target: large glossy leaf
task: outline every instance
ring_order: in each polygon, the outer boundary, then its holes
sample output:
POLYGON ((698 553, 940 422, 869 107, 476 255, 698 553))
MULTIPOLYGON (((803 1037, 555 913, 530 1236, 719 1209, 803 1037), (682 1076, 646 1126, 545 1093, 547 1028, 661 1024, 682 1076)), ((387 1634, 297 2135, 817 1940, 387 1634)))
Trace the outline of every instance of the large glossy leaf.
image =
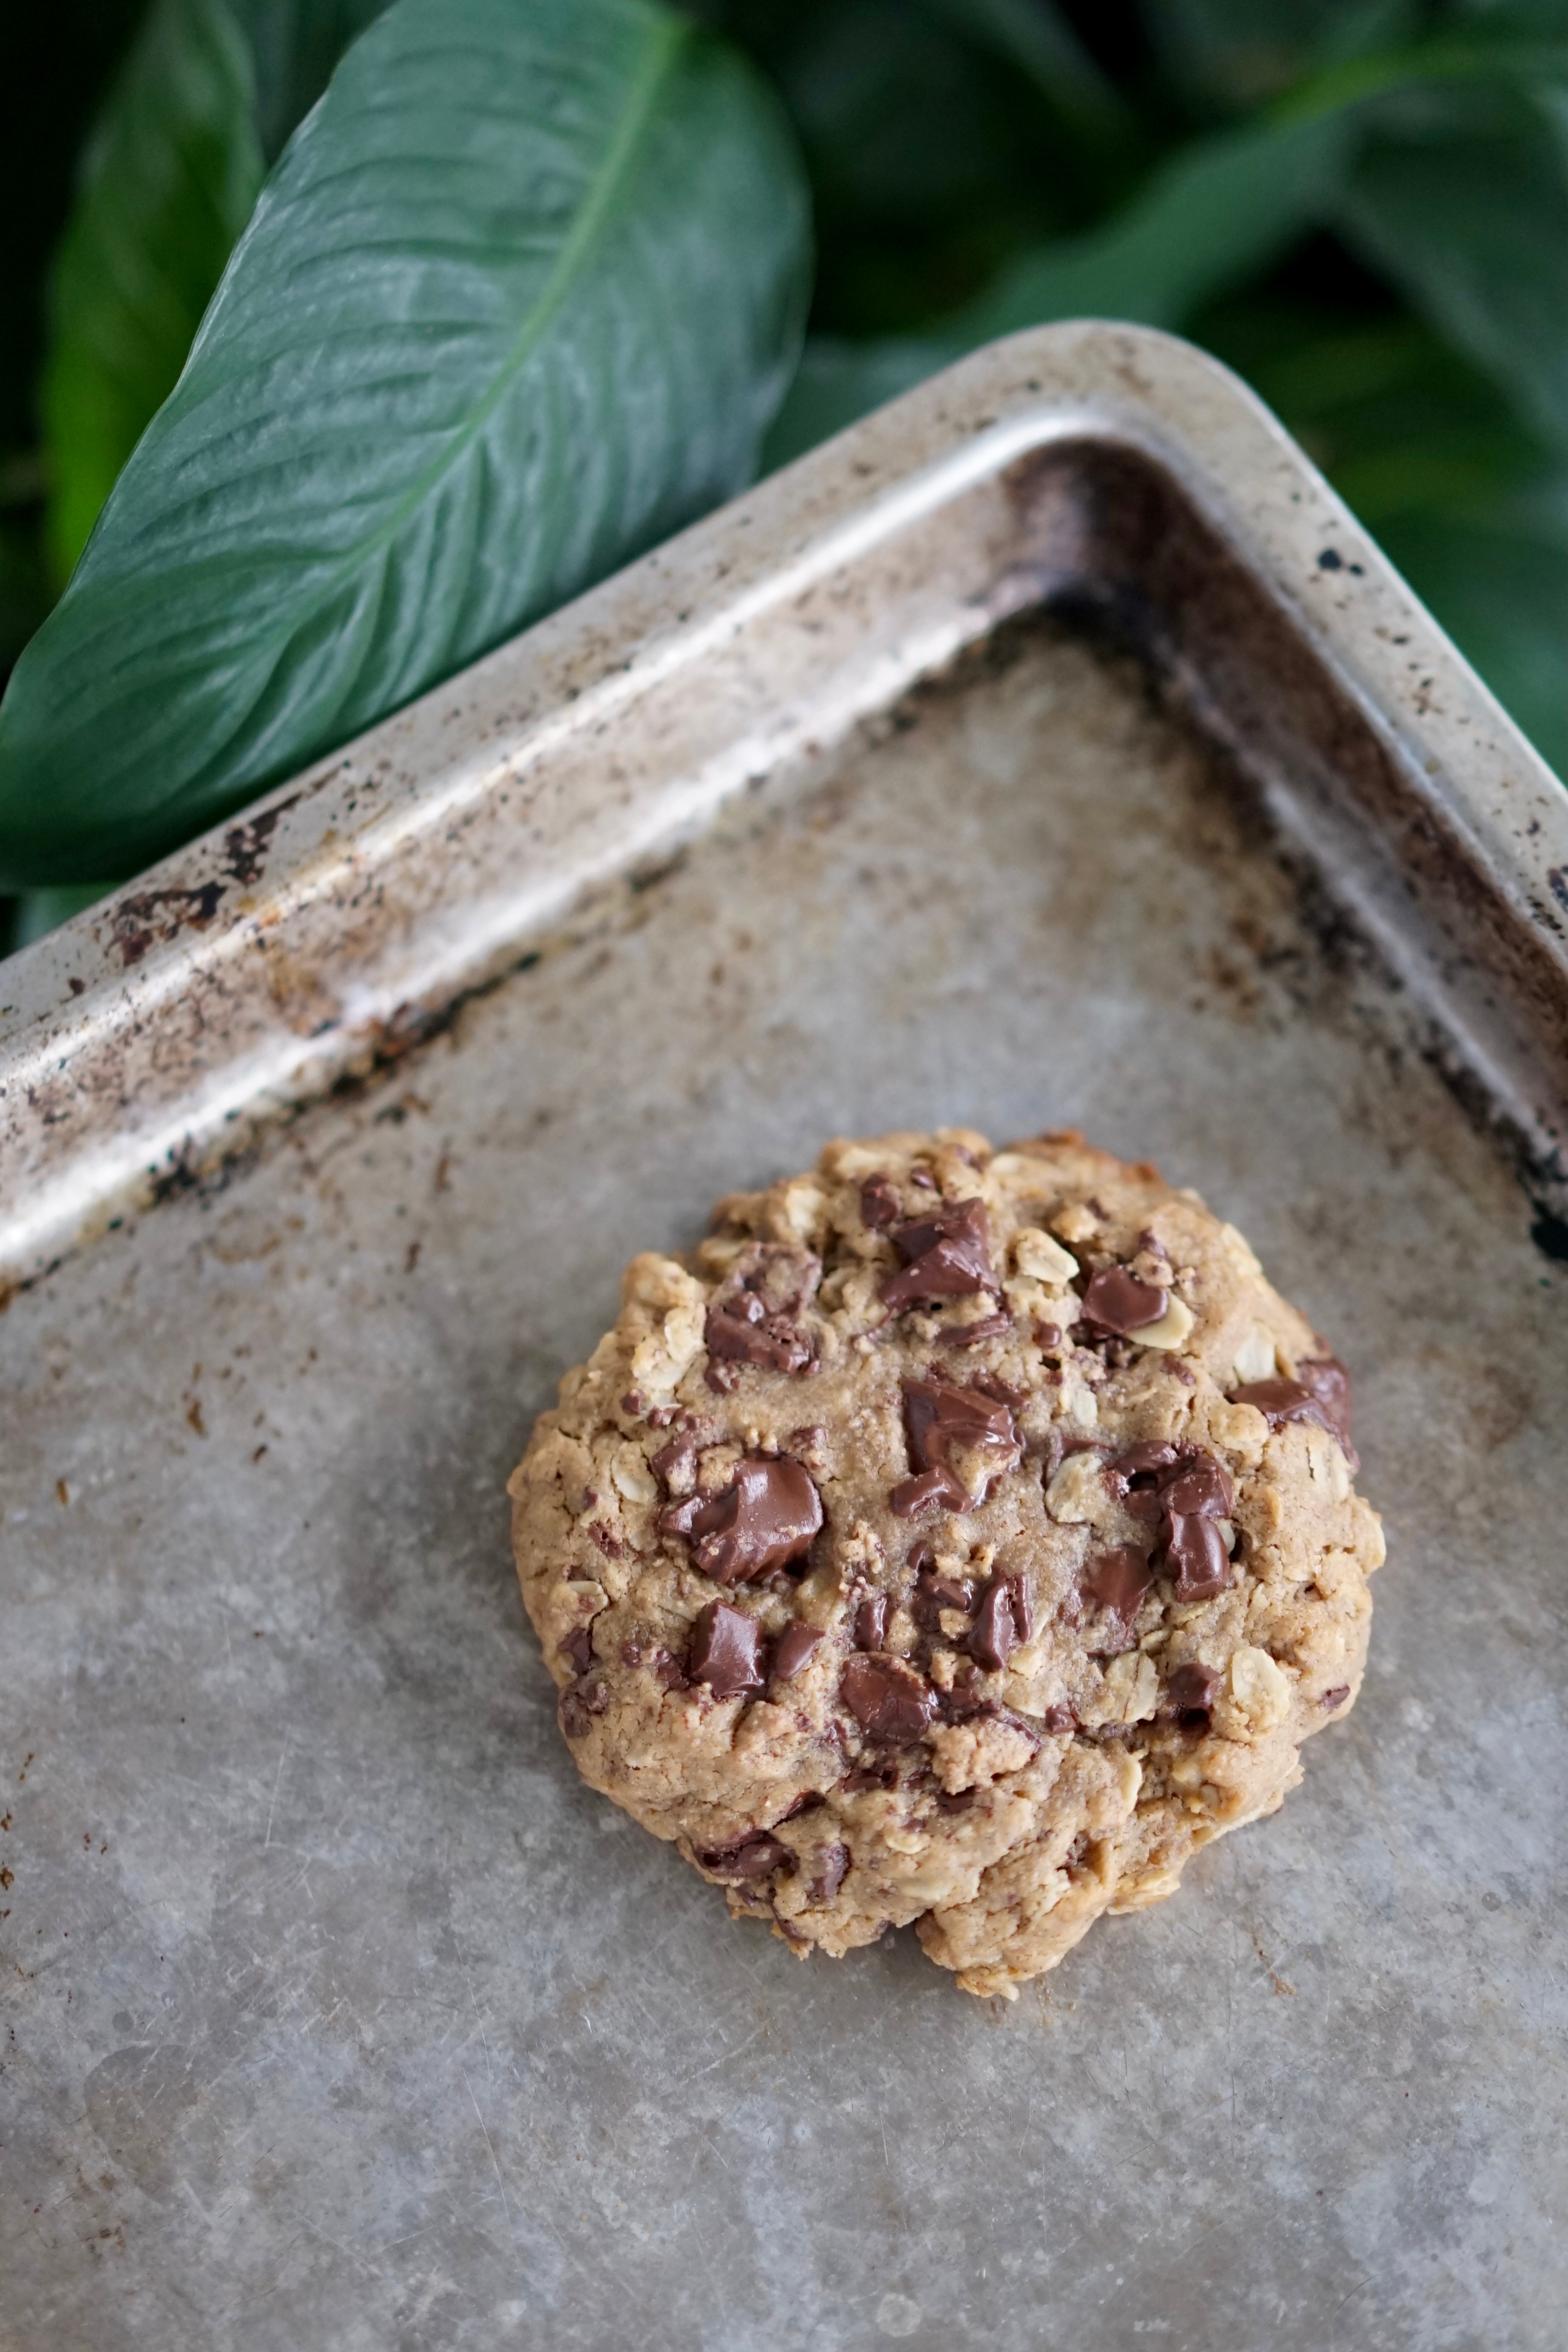
POLYGON ((680 17, 626 0, 398 0, 350 52, 264 192, 173 393, 124 470, 63 601, 20 660, 0 713, 0 872, 16 883, 48 883, 133 868, 377 719, 742 485, 796 358, 808 261, 807 199, 781 114, 747 66, 680 17))
POLYGON ((50 350, 41 392, 50 483, 47 530, 49 560, 59 583, 67 578, 126 458, 179 375, 197 326, 262 184, 263 165, 252 116, 253 84, 248 49, 224 0, 157 0, 114 87, 85 156, 82 188, 56 262, 52 289, 50 350))

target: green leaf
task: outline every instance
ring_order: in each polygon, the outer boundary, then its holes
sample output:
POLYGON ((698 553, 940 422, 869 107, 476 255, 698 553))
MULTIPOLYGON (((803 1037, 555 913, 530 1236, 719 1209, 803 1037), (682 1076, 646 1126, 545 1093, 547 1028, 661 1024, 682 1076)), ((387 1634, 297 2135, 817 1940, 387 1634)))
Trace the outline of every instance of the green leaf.
POLYGON ((255 70, 255 118, 263 150, 269 163, 277 159, 290 134, 322 94, 341 55, 359 34, 385 11, 389 0, 232 0, 235 15, 247 37, 255 70))
POLYGON ((1124 101, 1085 47, 1063 12, 1048 0, 925 0, 927 7, 1009 61, 1028 78, 1056 111, 1096 132, 1126 133, 1132 121, 1124 101))
POLYGON ((812 344, 767 445, 767 464, 780 464, 971 348, 1021 327, 1077 316, 1097 316, 1176 328, 1197 308, 1261 271, 1297 240, 1330 201, 1343 170, 1347 124, 1337 115, 1322 115, 1284 122, 1254 123, 1190 142, 1156 172, 1134 201, 1098 230, 1017 256, 983 298, 944 320, 930 336, 812 344))
POLYGON ((1469 129, 1444 113, 1402 135, 1393 128, 1377 134, 1359 159, 1338 211, 1342 232, 1364 257, 1397 284, 1446 337, 1493 375, 1528 425, 1557 445, 1568 439, 1568 273, 1564 272, 1563 226, 1568 209, 1568 174, 1560 124, 1521 94, 1485 109, 1495 119, 1469 129))
POLYGON ((47 535, 50 564, 61 583, 68 576, 108 492, 145 426, 177 379, 197 325, 260 188, 264 169, 253 125, 249 52, 223 0, 157 0, 111 93, 86 155, 81 192, 56 261, 51 297, 51 344, 41 393, 50 479, 47 535))
POLYGON ((797 356, 809 259, 808 201, 781 112, 748 68, 687 22, 630 0, 398 0, 350 51, 265 189, 173 393, 123 472, 64 599, 21 658, 0 711, 0 875, 26 885, 132 870, 377 719, 743 485, 797 356))

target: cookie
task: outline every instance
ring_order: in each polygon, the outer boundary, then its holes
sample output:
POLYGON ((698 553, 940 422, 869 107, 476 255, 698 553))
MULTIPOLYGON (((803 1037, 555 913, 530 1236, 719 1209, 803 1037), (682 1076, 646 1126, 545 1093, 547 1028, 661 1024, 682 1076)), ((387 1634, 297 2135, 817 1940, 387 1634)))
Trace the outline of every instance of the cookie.
POLYGON ((581 1775, 796 1948, 840 1956, 911 1921, 927 1954, 976 1995, 1003 1994, 1057 1962, 1102 1912, 1130 1912, 1174 1893, 1188 1856, 1224 1832, 1276 1809, 1301 1776, 1301 1743, 1354 1703, 1370 1630, 1369 1575, 1384 1557, 1378 1518, 1354 1490, 1347 1376, 1307 1323, 1271 1289, 1242 1236, 1145 1163, 1126 1164, 1059 1132, 996 1151, 976 1132, 945 1129, 829 1144, 814 1171, 720 1202, 710 1234, 688 1258, 641 1255, 625 1274, 620 1318, 541 1417, 509 1487, 522 1594, 559 1692, 559 1721, 581 1775))

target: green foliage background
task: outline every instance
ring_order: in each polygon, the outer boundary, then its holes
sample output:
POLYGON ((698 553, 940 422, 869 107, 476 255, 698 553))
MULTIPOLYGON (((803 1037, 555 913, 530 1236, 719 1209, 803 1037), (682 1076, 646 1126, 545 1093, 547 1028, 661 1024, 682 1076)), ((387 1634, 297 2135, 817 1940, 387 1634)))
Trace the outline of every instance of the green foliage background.
MULTIPOLYGON (((1018 325, 1085 312, 1145 320, 1186 333, 1245 374, 1298 436, 1559 772, 1568 769, 1568 113, 1560 0, 694 0, 690 11, 748 52, 781 93, 807 159, 816 211, 818 269, 806 356, 765 453, 776 464, 977 341, 1018 325)), ((59 0, 15 18, 0 126, 0 173, 13 232, 0 251, 9 329, 0 350, 0 676, 50 609, 121 466, 168 391, 269 165, 382 0, 59 0)), ((58 917, 71 895, 47 892, 19 909, 24 936, 58 917)))

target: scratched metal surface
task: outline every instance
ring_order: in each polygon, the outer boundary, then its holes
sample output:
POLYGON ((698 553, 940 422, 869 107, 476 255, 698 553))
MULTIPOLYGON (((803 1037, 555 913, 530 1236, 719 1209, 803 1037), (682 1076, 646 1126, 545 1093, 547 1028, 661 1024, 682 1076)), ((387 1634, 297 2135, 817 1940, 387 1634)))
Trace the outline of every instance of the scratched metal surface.
POLYGON ((9 2352, 268 2352, 497 2346, 836 2352, 879 2345, 1226 2352, 1544 2346, 1559 2340, 1564 2126, 1563 1899, 1563 1269, 1532 1248, 1523 1193, 1415 1046, 1401 998, 1354 942, 1305 909, 1247 797, 1120 659, 1046 625, 915 698, 882 740, 858 740, 812 788, 730 821, 604 928, 498 985, 382 1080, 318 1106, 213 1187, 175 1196, 15 1300, 5 1316, 4 2043, 0 2336, 9 2352), (1356 1369, 1365 1486, 1388 1524, 1369 1676, 1355 1717, 1314 1742, 1284 1813, 1205 1853, 1169 1905, 1108 1923, 1011 2009, 967 2000, 904 1934, 841 1964, 798 1962, 575 1780, 514 1587, 501 1485, 534 1413, 612 1314, 619 1265, 636 1245, 688 1243, 716 1192, 807 1160, 826 1133, 940 1119, 1008 1135, 1069 1122, 1205 1190, 1356 1369))

